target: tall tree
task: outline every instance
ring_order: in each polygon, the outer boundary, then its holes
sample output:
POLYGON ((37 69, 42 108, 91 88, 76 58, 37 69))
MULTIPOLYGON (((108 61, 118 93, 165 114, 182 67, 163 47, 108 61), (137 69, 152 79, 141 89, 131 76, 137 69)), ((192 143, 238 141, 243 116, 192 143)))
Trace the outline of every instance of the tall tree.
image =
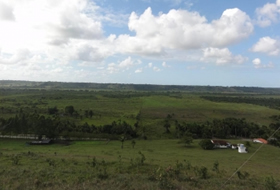
POLYGON ((170 126, 169 120, 166 119, 164 122, 164 126, 163 126, 165 129, 165 133, 170 133, 170 129, 171 125, 170 126))
POLYGON ((71 104, 70 106, 66 106, 65 109, 65 113, 71 115, 72 116, 75 110, 73 106, 71 104))

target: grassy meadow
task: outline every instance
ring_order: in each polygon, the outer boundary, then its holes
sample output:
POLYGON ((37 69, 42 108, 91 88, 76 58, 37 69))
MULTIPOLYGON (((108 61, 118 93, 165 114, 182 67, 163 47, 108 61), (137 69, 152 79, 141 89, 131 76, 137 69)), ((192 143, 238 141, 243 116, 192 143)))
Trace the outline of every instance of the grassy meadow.
MULTIPOLYGON (((126 91, 112 91, 64 90, 0 90, 0 116, 4 118, 14 117, 21 110, 27 113, 31 113, 35 111, 40 114, 48 116, 47 112, 48 108, 57 107, 60 113, 63 113, 66 106, 72 105, 81 116, 74 122, 93 124, 96 126, 112 123, 114 121, 122 120, 132 125, 136 122, 136 116, 139 114, 141 118, 141 125, 145 126, 147 135, 151 138, 159 138, 164 131, 162 122, 168 114, 172 116, 173 120, 181 122, 195 122, 199 123, 213 120, 214 119, 221 119, 230 117, 235 118, 244 118, 249 122, 253 122, 260 125, 268 125, 273 121, 270 117, 274 115, 279 115, 280 111, 276 109, 272 109, 268 107, 250 104, 240 103, 214 102, 201 98, 202 93, 172 92, 148 92, 126 91), (94 114, 92 118, 83 117, 85 110, 92 110, 94 114)), ((272 98, 268 94, 266 98, 272 98)), ((74 120, 68 117, 67 120, 74 120)))
MULTIPOLYGON (((41 146, 37 145, 26 145, 24 140, 14 140, 2 139, 0 142, 0 186, 3 189, 35 189, 39 188, 48 189, 68 189, 71 187, 75 189, 190 189, 216 189, 220 188, 227 189, 233 189, 237 187, 241 187, 241 189, 264 189, 267 184, 266 180, 273 176, 274 181, 279 183, 280 175, 279 171, 280 153, 279 148, 268 145, 262 146, 260 150, 255 154, 253 153, 262 145, 251 143, 248 154, 241 154, 236 150, 228 149, 204 150, 200 148, 198 144, 199 140, 195 140, 190 146, 185 146, 176 140, 137 140, 134 149, 130 140, 124 141, 124 148, 121 149, 121 141, 76 141, 68 146, 57 144, 41 146), (246 179, 239 178, 236 174, 230 178, 235 171, 251 156, 253 157, 241 168, 241 175, 246 174, 246 179), (203 168, 207 168, 205 180, 199 171, 203 168), (218 171, 213 169, 214 163, 218 163, 218 171), (141 153, 144 157, 143 164, 141 161, 142 158, 141 153)), ((237 140, 230 140, 231 143, 244 143, 243 141, 237 140)))
MULTIPOLYGON (((132 140, 125 140, 123 150, 121 146, 121 142, 116 140, 106 141, 72 141, 68 146, 61 143, 43 146, 32 146, 25 143, 29 140, 9 139, 0 139, 0 189, 83 189, 196 189, 261 189, 280 189, 280 149, 273 146, 250 143, 249 154, 239 154, 237 150, 227 149, 203 150, 199 145, 200 139, 196 139, 188 146, 178 142, 174 135, 175 127, 172 121, 171 126, 171 134, 164 134, 165 130, 163 126, 165 118, 169 115, 173 116, 171 120, 188 123, 201 123, 215 119, 234 118, 244 118, 249 122, 253 122, 261 126, 270 124, 275 121, 270 116, 280 115, 280 110, 264 106, 245 103, 217 102, 207 100, 201 97, 206 93, 201 93, 158 91, 143 91, 83 90, 9 89, 0 89, 0 118, 7 119, 21 113, 31 113, 35 112, 46 117, 53 117, 48 114, 48 108, 57 107, 59 116, 63 120, 73 121, 79 124, 87 123, 97 126, 110 124, 114 121, 122 120, 132 125, 138 120, 145 133, 147 140, 135 139, 135 147, 132 146, 132 140), (80 116, 75 118, 63 114, 66 107, 72 105, 80 116), (84 116, 85 110, 93 110, 93 117, 84 116), (235 171, 246 162, 246 164, 234 175, 235 171)), ((263 94, 239 94, 235 96, 259 96, 267 99, 272 98, 279 99, 279 95, 263 94)), ((232 143, 246 143, 238 139, 228 139, 232 143)))

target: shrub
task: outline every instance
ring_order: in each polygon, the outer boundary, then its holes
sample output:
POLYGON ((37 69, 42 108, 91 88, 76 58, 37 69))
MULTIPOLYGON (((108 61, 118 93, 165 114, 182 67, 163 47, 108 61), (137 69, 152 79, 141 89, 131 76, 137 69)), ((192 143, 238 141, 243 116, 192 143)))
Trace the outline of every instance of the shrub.
POLYGON ((247 147, 251 147, 251 143, 248 141, 246 141, 245 146, 247 147))
POLYGON ((16 155, 12 156, 11 160, 12 158, 12 163, 15 165, 19 165, 19 163, 20 157, 17 155, 16 155))
POLYGON ((197 172, 198 176, 202 179, 208 179, 209 177, 208 173, 208 169, 206 167, 202 166, 201 168, 197 168, 197 172))
POLYGON ((205 140, 201 140, 199 143, 199 144, 202 148, 206 150, 210 150, 214 148, 214 144, 212 143, 210 139, 203 139, 205 140))
POLYGON ((237 173, 239 179, 247 179, 249 177, 249 173, 245 171, 243 174, 241 171, 237 171, 236 173, 237 173))
POLYGON ((265 186, 266 190, 277 190, 278 188, 277 189, 277 184, 275 180, 271 175, 270 177, 266 177, 265 180, 265 186))
POLYGON ((219 162, 217 161, 215 161, 213 165, 213 169, 212 170, 218 173, 219 173, 219 162))

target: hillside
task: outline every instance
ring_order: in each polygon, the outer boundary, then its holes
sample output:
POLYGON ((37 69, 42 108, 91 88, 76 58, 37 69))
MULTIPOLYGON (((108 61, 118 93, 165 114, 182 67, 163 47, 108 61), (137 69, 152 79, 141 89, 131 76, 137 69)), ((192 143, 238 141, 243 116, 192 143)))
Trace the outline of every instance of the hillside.
POLYGON ((78 89, 95 90, 122 90, 145 91, 177 91, 194 92, 225 93, 245 93, 268 94, 280 94, 280 88, 273 88, 251 87, 238 87, 232 86, 234 87, 210 86, 201 86, 179 85, 165 85, 143 84, 130 84, 108 83, 84 83, 78 82, 80 83, 68 82, 46 82, 24 81, 0 80, 0 88, 16 88, 23 89, 21 88, 28 89, 75 89, 80 90, 78 89))

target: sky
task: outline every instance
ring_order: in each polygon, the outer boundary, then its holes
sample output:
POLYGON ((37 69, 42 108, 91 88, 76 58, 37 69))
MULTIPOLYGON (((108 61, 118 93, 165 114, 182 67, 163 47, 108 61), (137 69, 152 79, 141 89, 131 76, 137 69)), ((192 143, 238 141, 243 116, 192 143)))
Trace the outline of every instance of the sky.
POLYGON ((240 86, 273 87, 280 87, 280 0, 206 0, 63 0, 0 0, 0 80, 56 81, 65 82, 84 82, 107 83, 180 85, 240 86))

